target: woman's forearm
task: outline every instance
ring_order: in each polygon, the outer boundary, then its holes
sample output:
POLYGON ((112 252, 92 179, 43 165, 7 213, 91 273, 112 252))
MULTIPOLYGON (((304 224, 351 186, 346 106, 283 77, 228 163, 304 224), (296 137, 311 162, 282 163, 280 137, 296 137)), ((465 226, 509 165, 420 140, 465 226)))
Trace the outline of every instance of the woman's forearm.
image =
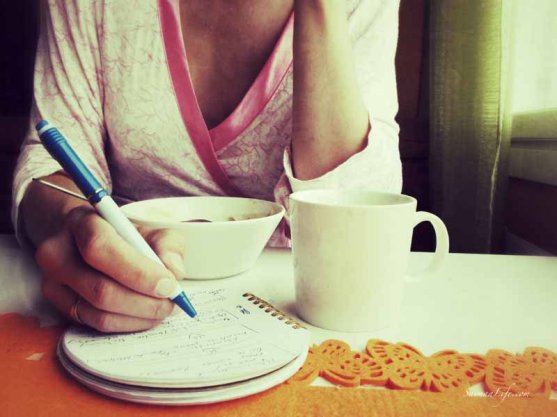
POLYGON ((333 0, 295 0, 295 7, 293 125, 292 152, 294 173, 296 177, 303 180, 317 177, 331 170, 365 147, 370 126, 368 113, 361 96, 356 78, 346 16, 345 1, 333 0))
MULTIPOLYGON (((63 228, 66 214, 75 207, 80 206, 88 206, 88 203, 32 181, 22 201, 20 208, 21 219, 24 231, 26 235, 36 247, 46 239, 59 232, 63 228)), ((62 174, 54 174, 43 178, 45 180, 76 192, 81 193, 69 178, 62 174)))

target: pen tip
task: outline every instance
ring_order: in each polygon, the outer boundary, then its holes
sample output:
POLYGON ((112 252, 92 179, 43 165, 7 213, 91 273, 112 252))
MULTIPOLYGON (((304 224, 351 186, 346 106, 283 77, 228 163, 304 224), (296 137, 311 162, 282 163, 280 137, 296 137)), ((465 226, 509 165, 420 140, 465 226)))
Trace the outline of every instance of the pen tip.
POLYGON ((183 292, 171 300, 177 305, 192 318, 195 318, 197 314, 196 310, 188 299, 183 292))

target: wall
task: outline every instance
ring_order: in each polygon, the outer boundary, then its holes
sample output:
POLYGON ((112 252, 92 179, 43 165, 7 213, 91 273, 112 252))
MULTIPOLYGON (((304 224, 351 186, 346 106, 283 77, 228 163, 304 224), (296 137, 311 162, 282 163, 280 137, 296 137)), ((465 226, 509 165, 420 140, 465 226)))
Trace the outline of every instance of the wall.
POLYGON ((38 13, 38 1, 25 1, 3 1, 0 6, 0 48, 0 233, 5 233, 12 230, 10 218, 11 185, 13 169, 19 148, 21 140, 27 127, 27 119, 31 100, 32 88, 32 71, 36 44, 38 13))
POLYGON ((537 254, 541 255, 550 253, 557 256, 557 108, 544 111, 535 111, 516 114, 513 120, 511 149, 510 153, 509 182, 506 206, 506 253, 537 254))
MULTIPOLYGON (((396 62, 399 103, 399 111, 397 119, 401 129, 400 134, 400 149, 403 166, 403 174, 404 180, 403 193, 417 198, 419 210, 429 210, 429 138, 428 119, 429 115, 427 106, 428 100, 428 66, 428 48, 427 41, 428 37, 427 4, 426 0, 401 0, 400 9, 400 18, 399 39, 396 62)), ((431 250, 434 246, 434 236, 430 225, 423 224, 416 227, 413 242, 413 250, 431 250)))

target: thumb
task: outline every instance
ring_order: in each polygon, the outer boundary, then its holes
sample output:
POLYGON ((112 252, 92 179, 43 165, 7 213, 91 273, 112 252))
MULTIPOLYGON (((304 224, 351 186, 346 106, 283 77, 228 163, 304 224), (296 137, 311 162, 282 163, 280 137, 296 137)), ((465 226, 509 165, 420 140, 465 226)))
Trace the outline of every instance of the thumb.
POLYGON ((176 252, 167 251, 162 253, 157 253, 165 265, 175 276, 179 280, 185 278, 184 259, 182 255, 176 252))
POLYGON ((168 269, 174 274, 177 279, 183 279, 185 275, 184 261, 185 257, 185 239, 183 235, 180 231, 172 229, 151 229, 141 228, 140 232, 144 237, 168 269))

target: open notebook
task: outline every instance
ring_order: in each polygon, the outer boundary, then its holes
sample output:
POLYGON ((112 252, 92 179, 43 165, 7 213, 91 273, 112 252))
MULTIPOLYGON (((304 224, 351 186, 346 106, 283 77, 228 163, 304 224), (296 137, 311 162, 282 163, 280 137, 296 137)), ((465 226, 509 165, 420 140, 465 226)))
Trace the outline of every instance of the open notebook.
POLYGON ((105 335, 80 326, 71 327, 61 338, 58 348, 59 359, 68 372, 87 386, 101 393, 129 401, 166 404, 201 404, 241 397, 265 390, 282 382, 295 373, 305 360, 309 343, 309 333, 295 321, 254 295, 240 293, 231 288, 191 292, 189 296, 199 313, 197 319, 191 319, 184 314, 169 317, 158 326, 145 332, 105 335))

